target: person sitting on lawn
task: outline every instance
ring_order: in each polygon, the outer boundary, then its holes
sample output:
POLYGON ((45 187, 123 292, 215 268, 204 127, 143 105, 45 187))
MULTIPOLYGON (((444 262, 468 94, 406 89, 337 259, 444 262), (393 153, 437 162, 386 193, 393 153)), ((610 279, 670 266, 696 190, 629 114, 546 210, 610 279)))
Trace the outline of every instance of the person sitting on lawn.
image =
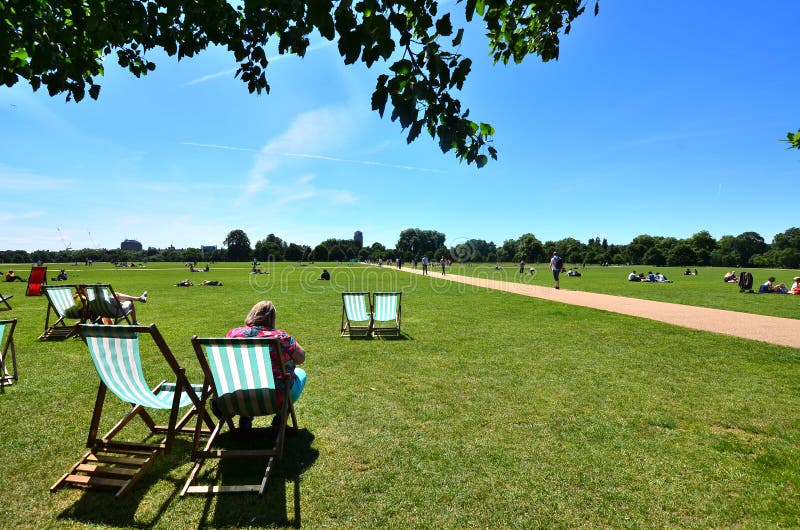
POLYGON ((52 281, 66 281, 67 279, 67 275, 66 270, 62 268, 58 274, 57 276, 52 278, 52 281))
POLYGON ((9 270, 5 275, 5 281, 8 282, 18 281, 23 282, 27 281, 27 280, 15 274, 13 270, 9 270))
POLYGON ((793 283, 790 288, 789 291, 790 294, 796 295, 800 294, 800 276, 797 276, 793 278, 793 283))
POLYGON ((651 271, 648 271, 647 279, 644 281, 653 282, 657 282, 657 278, 655 274, 651 271))
POLYGON ((324 268, 319 279, 322 280, 330 280, 330 274, 328 270, 324 268))
POLYGON ((784 283, 780 283, 775 285, 776 278, 774 276, 770 276, 764 283, 760 285, 759 290, 759 294, 767 294, 771 293, 780 294, 787 294, 788 290, 784 283))
MULTIPOLYGON (((304 363, 306 356, 306 352, 286 330, 276 329, 276 309, 271 301, 260 301, 253 306, 246 318, 244 326, 231 329, 225 337, 232 338, 244 338, 267 337, 277 339, 281 346, 281 351, 286 371, 289 376, 291 397, 294 404, 299 398, 306 383, 306 374, 304 370, 295 366, 304 363)), ((279 379, 280 373, 280 362, 274 349, 270 347, 270 355, 276 384, 277 408, 281 408, 283 402, 285 389, 283 382, 279 379)), ((252 425, 252 418, 241 416, 239 423, 240 430, 248 430, 252 425)), ((276 414, 273 424, 280 420, 276 414)), ((212 411, 216 403, 212 402, 212 411)))
POLYGON ((638 276, 635 271, 634 269, 628 276, 628 281, 632 281, 635 282, 640 281, 638 276))
POLYGON ((723 279, 725 283, 738 283, 738 279, 736 275, 736 271, 729 271, 731 272, 727 272, 724 276, 723 279))
POLYGON ((570 268, 569 270, 568 268, 567 275, 569 277, 580 277, 581 275, 581 273, 570 268))
POLYGON ((672 283, 672 281, 667 279, 662 273, 658 272, 656 274, 656 281, 662 283, 672 283))

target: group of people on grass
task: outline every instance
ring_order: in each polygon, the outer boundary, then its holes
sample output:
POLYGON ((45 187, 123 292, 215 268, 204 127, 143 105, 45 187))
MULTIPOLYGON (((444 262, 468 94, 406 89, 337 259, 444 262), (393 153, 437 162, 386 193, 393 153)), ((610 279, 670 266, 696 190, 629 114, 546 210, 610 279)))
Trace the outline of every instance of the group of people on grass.
POLYGON ((666 276, 660 272, 653 273, 652 271, 648 271, 646 275, 642 273, 637 274, 634 269, 628 276, 628 281, 635 282, 644 282, 667 283, 672 283, 672 281, 666 278, 666 276))
POLYGON ((800 295, 800 276, 794 277, 791 287, 787 287, 785 283, 776 283, 776 279, 774 276, 770 276, 765 282, 760 285, 758 293, 761 294, 783 294, 800 295))

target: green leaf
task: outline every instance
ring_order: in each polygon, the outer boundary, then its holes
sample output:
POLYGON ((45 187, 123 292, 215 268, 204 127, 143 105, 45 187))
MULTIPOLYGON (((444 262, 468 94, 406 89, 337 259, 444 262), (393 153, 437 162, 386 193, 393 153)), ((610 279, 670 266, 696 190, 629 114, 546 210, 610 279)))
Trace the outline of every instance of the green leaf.
POLYGON ((453 39, 452 43, 453 47, 459 47, 461 43, 463 38, 464 32, 464 28, 459 28, 455 38, 453 39))
POLYGON ((452 24, 450 20, 450 14, 448 13, 441 18, 437 20, 435 25, 437 34, 443 36, 448 36, 452 34, 453 28, 452 24))

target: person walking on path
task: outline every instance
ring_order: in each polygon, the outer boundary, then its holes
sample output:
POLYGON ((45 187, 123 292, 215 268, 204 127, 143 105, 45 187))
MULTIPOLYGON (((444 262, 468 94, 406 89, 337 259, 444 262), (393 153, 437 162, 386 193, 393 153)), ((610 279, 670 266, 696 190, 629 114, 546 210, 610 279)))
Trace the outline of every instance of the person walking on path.
POLYGON ((427 256, 423 256, 422 261, 422 274, 424 275, 428 275, 428 260, 427 256))
POLYGON ((446 261, 444 257, 442 257, 440 261, 442 271, 441 274, 444 275, 447 273, 445 271, 446 267, 446 261))
POLYGON ((525 262, 521 260, 519 264, 519 274, 524 274, 525 264, 525 262))
POLYGON ((555 284, 555 289, 560 289, 559 280, 559 275, 563 266, 563 259, 559 256, 557 251, 555 251, 550 261, 550 270, 552 271, 555 284))

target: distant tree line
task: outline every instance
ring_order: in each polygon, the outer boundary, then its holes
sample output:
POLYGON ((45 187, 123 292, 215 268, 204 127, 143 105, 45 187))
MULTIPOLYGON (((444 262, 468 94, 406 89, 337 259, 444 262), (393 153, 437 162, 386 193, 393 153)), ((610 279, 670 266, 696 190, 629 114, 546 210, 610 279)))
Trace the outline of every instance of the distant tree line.
POLYGON ((376 242, 366 248, 352 239, 327 239, 313 247, 287 242, 272 233, 254 244, 242 229, 231 230, 223 242, 223 248, 205 253, 197 248, 176 249, 172 247, 165 249, 150 248, 140 251, 126 251, 118 249, 40 250, 29 252, 22 250, 0 251, 0 261, 9 263, 44 262, 83 262, 87 260, 113 262, 195 262, 236 261, 307 261, 394 260, 399 258, 406 262, 426 256, 435 260, 445 258, 460 262, 546 262, 555 250, 570 264, 636 264, 658 266, 696 266, 800 268, 800 228, 794 227, 776 235, 769 244, 757 232, 745 232, 736 236, 726 234, 717 240, 707 231, 701 231, 685 239, 641 234, 626 245, 609 244, 606 239, 592 238, 585 242, 572 238, 542 242, 532 233, 523 234, 519 238, 506 240, 500 246, 480 239, 463 240, 447 248, 445 234, 439 231, 410 228, 401 231, 394 249, 376 242))

